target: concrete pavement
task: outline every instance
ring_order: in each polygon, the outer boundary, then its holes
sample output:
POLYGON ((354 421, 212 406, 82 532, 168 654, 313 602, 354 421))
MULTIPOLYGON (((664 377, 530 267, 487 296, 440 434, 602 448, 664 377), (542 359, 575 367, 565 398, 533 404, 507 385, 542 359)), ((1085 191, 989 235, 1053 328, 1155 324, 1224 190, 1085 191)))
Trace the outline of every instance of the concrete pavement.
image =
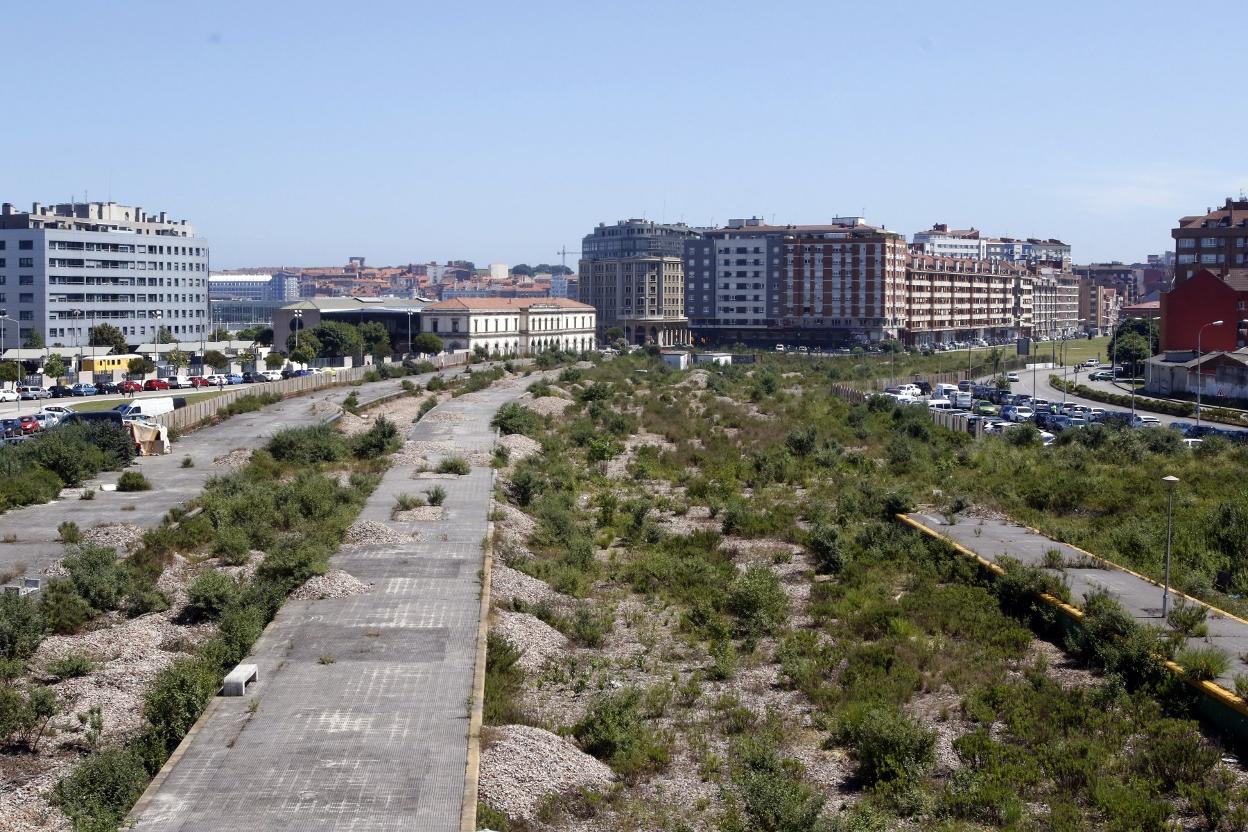
MULTIPOLYGON (((330 564, 374 585, 369 593, 346 598, 286 602, 247 660, 259 666, 259 680, 243 698, 215 699, 199 728, 131 815, 139 832, 191 832, 229 828, 276 830, 417 830, 439 832, 459 829, 468 747, 469 713, 480 608, 480 574, 493 476, 489 467, 475 466, 466 477, 433 480, 414 478, 414 467, 394 465, 385 475, 360 516, 417 536, 402 544, 345 546, 330 564), (416 493, 437 483, 447 490, 445 519, 412 525, 389 520, 398 493, 416 493)), ((498 406, 522 393, 527 378, 443 403, 411 430, 410 438, 452 443, 458 454, 489 450, 494 442, 489 420, 498 406)))
MULTIPOLYGON (((1108 591, 1139 623, 1165 628, 1166 624, 1161 615, 1163 588, 1148 578, 1109 563, 1073 546, 1055 541, 1030 528, 1009 521, 984 518, 960 517, 951 526, 944 517, 929 513, 907 514, 910 519, 992 562, 1006 555, 1028 565, 1044 568, 1045 553, 1051 549, 1059 550, 1067 566, 1062 570, 1044 569, 1062 578, 1070 588, 1074 606, 1081 608, 1086 595, 1100 589, 1108 591)), ((1248 671, 1244 656, 1248 654, 1248 622, 1209 606, 1209 637, 1188 639, 1189 646, 1213 646, 1223 651, 1230 660, 1229 669, 1216 680, 1231 692, 1235 689, 1234 676, 1248 671)), ((1172 590, 1170 602, 1172 607, 1180 595, 1172 590)), ((1189 598, 1192 603, 1204 603, 1189 598)))

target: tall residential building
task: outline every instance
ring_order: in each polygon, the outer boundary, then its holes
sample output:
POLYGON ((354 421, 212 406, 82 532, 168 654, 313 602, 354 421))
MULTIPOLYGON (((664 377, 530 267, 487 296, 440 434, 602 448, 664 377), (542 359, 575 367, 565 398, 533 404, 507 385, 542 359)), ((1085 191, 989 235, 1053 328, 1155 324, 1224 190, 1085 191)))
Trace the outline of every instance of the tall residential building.
POLYGON ((1079 279, 1074 274, 1050 267, 1043 267, 1035 270, 1035 275, 1032 281, 1032 314, 1029 334, 1049 336, 1075 334, 1079 327, 1079 279))
POLYGON ((1068 266, 1071 258, 1071 246, 1057 239, 1028 238, 1024 239, 986 237, 977 229, 950 229, 947 224, 940 223, 933 226, 931 230, 914 233, 913 241, 922 253, 938 256, 1001 260, 1017 263, 1034 263, 1051 262, 1068 266))
POLYGON ((208 325, 209 244, 184 220, 175 221, 162 212, 152 215, 137 207, 95 202, 46 206, 35 202, 29 212, 16 211, 9 202, 0 207, 0 313, 18 319, 18 326, 4 328, 4 348, 18 346, 36 330, 48 344, 85 345, 89 327, 106 322, 120 329, 131 344, 152 341, 162 327, 181 340, 199 339, 208 325))
POLYGON ((666 346, 687 343, 689 339, 688 322, 685 311, 684 242, 699 236, 699 231, 684 224, 665 224, 630 218, 609 226, 601 223, 583 240, 579 274, 579 299, 595 308, 599 332, 619 326, 629 343, 666 346))
POLYGON ((905 342, 920 346, 969 338, 1012 339, 1025 332, 1032 319, 1032 272, 1025 266, 1001 260, 941 257, 912 252, 908 255, 905 289, 906 303, 905 342))
POLYGON ((903 235, 865 224, 861 218, 848 218, 842 223, 826 226, 798 227, 781 241, 779 282, 776 302, 777 326, 793 334, 792 340, 836 344, 852 341, 867 342, 899 337, 906 322, 906 273, 908 248, 903 235))
POLYGON ((784 236, 794 234, 795 226, 770 226, 756 218, 730 220, 725 228, 705 231, 700 237, 686 240, 684 246, 685 292, 686 312, 696 339, 710 334, 699 335, 700 330, 713 329, 717 341, 745 340, 776 325, 780 278, 780 257, 784 236))
POLYGON ((1115 261, 1107 263, 1095 263, 1084 265, 1077 265, 1072 268, 1073 273, 1082 278, 1087 278, 1100 287, 1114 289, 1117 295, 1127 303, 1132 303, 1142 297, 1141 290, 1143 279, 1144 267, 1115 261))
POLYGON ((1121 298, 1114 287, 1099 284, 1095 279, 1081 276, 1079 280, 1079 307, 1078 316, 1084 332, 1100 335, 1109 334, 1117 322, 1121 305, 1121 298))
POLYGON ((1175 288, 1197 273, 1206 270, 1225 280, 1234 272, 1247 273, 1248 259, 1248 199, 1227 199, 1221 209, 1208 209, 1204 215, 1182 217, 1171 233, 1176 242, 1176 257, 1174 282, 1175 288))

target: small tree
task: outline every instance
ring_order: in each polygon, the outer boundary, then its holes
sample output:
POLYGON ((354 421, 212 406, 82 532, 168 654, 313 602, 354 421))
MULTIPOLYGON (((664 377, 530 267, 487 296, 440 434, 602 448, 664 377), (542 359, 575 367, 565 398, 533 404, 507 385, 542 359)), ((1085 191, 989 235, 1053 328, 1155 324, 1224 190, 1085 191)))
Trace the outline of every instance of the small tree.
POLYGON ((208 350, 203 357, 203 363, 207 366, 215 370, 222 370, 228 367, 229 363, 228 359, 220 350, 208 350))
POLYGON ((175 339, 171 330, 167 327, 161 327, 158 331, 156 338, 156 343, 161 344, 175 343, 175 339))
POLYGON ((177 371, 181 371, 190 365, 190 356, 185 352, 180 349, 174 349, 167 354, 166 359, 167 363, 177 371))
POLYGON ((117 327, 107 323, 102 323, 88 329, 88 342, 90 346, 98 347, 109 346, 111 354, 124 354, 128 352, 129 348, 124 335, 117 327))
POLYGON ((308 364, 316 357, 316 353, 313 349, 301 343, 298 348, 291 350, 290 355, 292 361, 302 364, 308 364))
POLYGON ((414 337, 412 343, 412 351, 415 353, 426 354, 438 354, 442 352, 444 348, 442 340, 435 334, 427 333, 421 333, 414 337))
POLYGON ((364 348, 366 353, 378 359, 388 356, 393 352, 390 337, 383 324, 374 321, 362 324, 359 328, 360 334, 364 341, 364 348))
MULTIPOLYGON (((1151 356, 1152 352, 1149 342, 1142 335, 1131 333, 1124 336, 1120 336, 1117 341, 1115 356, 1118 360, 1129 364, 1134 368, 1140 362, 1145 360, 1151 356)), ((1137 373, 1133 369, 1133 375, 1137 373)))
POLYGON ((273 370, 281 369, 284 365, 286 361, 285 357, 281 354, 274 351, 270 351, 265 358, 265 363, 266 369, 273 370))
POLYGON ((217 328, 210 333, 210 340, 217 341, 230 341, 231 339, 230 333, 225 328, 217 328))
POLYGON ((53 354, 48 357, 44 364, 44 374, 58 381, 65 376, 68 370, 64 359, 58 354, 53 354))
POLYGON ((20 376, 20 371, 18 363, 9 361, 0 363, 0 381, 7 382, 15 382, 19 380, 20 376))
POLYGON ((137 377, 143 377, 155 371, 156 365, 149 359, 145 357, 137 357, 132 359, 128 362, 127 369, 130 376, 137 377))
POLYGON ((39 349, 45 346, 43 335, 39 329, 32 328, 23 345, 24 348, 31 349, 39 349))

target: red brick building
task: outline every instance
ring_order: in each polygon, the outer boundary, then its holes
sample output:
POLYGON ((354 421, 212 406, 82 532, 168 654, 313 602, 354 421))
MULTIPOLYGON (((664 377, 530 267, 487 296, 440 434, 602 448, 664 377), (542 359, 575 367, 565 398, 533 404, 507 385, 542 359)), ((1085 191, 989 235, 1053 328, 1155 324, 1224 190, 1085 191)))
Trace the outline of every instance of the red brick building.
POLYGON ((1223 208, 1208 210, 1206 214, 1184 217, 1179 220, 1178 227, 1171 231, 1176 243, 1175 286, 1179 285, 1205 269, 1224 279, 1233 269, 1243 269, 1248 263, 1248 199, 1227 199, 1223 208))
POLYGON ((1235 350, 1246 345, 1248 338, 1248 270, 1232 269, 1222 278, 1208 270, 1202 270, 1176 284, 1175 289, 1161 295, 1161 351, 1195 351, 1199 332, 1204 325, 1216 320, 1224 321, 1224 325, 1206 327, 1199 343, 1202 352, 1235 350))

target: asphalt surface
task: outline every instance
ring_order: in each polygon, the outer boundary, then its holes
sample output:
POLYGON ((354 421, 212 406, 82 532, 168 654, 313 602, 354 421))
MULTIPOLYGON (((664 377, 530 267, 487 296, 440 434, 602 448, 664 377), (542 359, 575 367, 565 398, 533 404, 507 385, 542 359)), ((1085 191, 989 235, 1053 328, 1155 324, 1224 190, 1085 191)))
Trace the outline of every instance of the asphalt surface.
MULTIPOLYGON (((209 390, 216 391, 216 387, 202 387, 153 391, 144 391, 125 396, 115 394, 74 397, 51 398, 35 400, 23 400, 16 402, 0 402, 0 418, 15 418, 19 416, 35 414, 48 405, 56 405, 70 408, 87 403, 107 403, 109 409, 124 402, 154 397, 181 396, 204 392, 209 390)), ((229 390, 239 385, 226 385, 224 389, 229 390)))
MULTIPOLYGON (((1164 628, 1166 624, 1161 615, 1163 588, 1145 578, 1089 558, 1083 552, 1015 523, 997 519, 961 517, 951 526, 941 515, 914 513, 910 518, 958 543, 988 560, 995 562, 1004 555, 1059 576, 1070 587, 1074 606, 1081 607, 1088 593, 1105 589, 1140 623, 1164 628), (1045 553, 1051 549, 1061 551, 1066 567, 1061 571, 1044 568, 1045 553)), ((1216 680, 1233 692, 1235 675, 1248 672, 1248 666, 1243 657, 1248 654, 1248 623, 1211 608, 1208 620, 1209 637, 1188 639, 1188 644, 1193 647, 1213 646, 1223 651, 1230 659, 1230 668, 1216 680)), ((1179 599, 1172 591, 1170 601, 1171 609, 1179 599)))
MULTIPOLYGON (((149 528, 158 525, 168 510, 198 495, 209 478, 229 471, 213 461, 235 449, 252 449, 262 446, 279 429, 317 424, 333 416, 348 393, 358 389, 365 398, 401 390, 399 378, 371 383, 358 388, 339 386, 292 398, 251 413, 235 416, 221 423, 196 430, 174 443, 172 454, 137 458, 129 470, 141 471, 154 486, 150 492, 120 492, 113 490, 122 472, 106 472, 78 488, 64 489, 59 500, 0 513, 0 575, 38 575, 63 554, 64 545, 57 540, 57 525, 71 519, 82 531, 98 525, 124 523, 149 528), (94 491, 93 500, 80 500, 82 492, 94 491), (190 456, 194 467, 182 468, 182 460, 190 456)), ((426 382, 433 374, 410 377, 413 382, 426 382)), ((463 371, 457 367, 443 371, 449 377, 463 371)))
MULTIPOLYGON (((374 585, 369 593, 346 598, 286 602, 247 660, 259 666, 259 679, 242 698, 217 698, 183 753, 136 811, 138 832, 181 832, 226 829, 450 832, 459 829, 467 756, 470 703, 480 606, 480 574, 493 478, 492 469, 475 465, 466 477, 422 480, 412 465, 394 465, 368 500, 361 517, 416 536, 401 544, 344 546, 330 564, 374 585), (397 494, 423 491, 437 484, 447 489, 444 520, 405 524, 389 519, 397 494)), ((409 438, 450 443, 458 454, 490 450, 495 439, 488 422, 499 405, 521 394, 529 379, 517 378, 442 404, 412 428, 409 438)))

